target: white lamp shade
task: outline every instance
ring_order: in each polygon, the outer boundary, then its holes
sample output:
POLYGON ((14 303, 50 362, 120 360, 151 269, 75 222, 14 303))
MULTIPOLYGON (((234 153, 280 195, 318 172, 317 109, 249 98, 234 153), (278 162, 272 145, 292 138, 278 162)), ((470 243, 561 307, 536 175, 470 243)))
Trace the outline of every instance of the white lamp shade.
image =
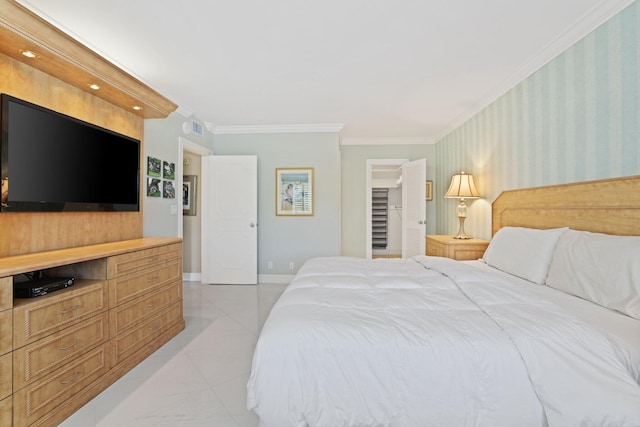
POLYGON ((474 180, 472 175, 462 172, 459 174, 453 175, 450 186, 444 196, 446 198, 479 198, 480 195, 475 185, 474 180))

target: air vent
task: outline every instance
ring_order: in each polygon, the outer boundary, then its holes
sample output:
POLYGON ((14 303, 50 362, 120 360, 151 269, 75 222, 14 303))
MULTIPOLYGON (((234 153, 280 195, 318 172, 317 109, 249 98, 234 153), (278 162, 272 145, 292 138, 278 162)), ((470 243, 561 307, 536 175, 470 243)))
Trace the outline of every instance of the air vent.
POLYGON ((204 136, 204 125, 196 121, 192 121, 192 129, 193 133, 198 134, 196 135, 204 136))

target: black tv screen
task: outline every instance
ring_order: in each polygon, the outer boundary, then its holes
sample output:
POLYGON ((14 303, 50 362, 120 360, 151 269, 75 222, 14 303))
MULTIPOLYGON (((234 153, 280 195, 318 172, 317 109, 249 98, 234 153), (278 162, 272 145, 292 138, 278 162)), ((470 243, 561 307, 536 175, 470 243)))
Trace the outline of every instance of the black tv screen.
POLYGON ((2 180, 2 201, 0 212, 84 211, 139 211, 140 171, 140 141, 2 93, 1 100, 2 131, 0 158, 0 176, 2 180))

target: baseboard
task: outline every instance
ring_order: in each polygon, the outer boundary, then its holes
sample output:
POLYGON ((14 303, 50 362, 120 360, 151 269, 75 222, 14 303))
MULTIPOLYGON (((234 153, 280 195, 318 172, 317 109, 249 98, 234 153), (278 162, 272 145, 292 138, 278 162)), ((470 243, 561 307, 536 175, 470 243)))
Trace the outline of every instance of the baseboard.
POLYGON ((258 277, 258 284, 287 284, 291 282, 296 275, 283 275, 263 274, 259 274, 258 277))
POLYGON ((190 281, 188 282, 195 281, 200 281, 201 279, 201 273, 189 273, 183 272, 183 281, 190 281))

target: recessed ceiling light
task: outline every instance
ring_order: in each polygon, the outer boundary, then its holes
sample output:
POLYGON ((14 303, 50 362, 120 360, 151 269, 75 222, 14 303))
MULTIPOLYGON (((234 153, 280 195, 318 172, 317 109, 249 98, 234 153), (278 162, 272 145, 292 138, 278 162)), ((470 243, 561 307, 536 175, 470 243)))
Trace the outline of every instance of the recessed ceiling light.
POLYGON ((100 88, 100 86, 94 83, 88 85, 91 89, 95 90, 99 90, 100 88))
POLYGON ((134 105, 132 108, 137 111, 142 110, 142 107, 137 105, 134 105))
POLYGON ((20 50, 20 53, 24 56, 30 58, 37 58, 38 56, 36 53, 30 50, 20 50))

